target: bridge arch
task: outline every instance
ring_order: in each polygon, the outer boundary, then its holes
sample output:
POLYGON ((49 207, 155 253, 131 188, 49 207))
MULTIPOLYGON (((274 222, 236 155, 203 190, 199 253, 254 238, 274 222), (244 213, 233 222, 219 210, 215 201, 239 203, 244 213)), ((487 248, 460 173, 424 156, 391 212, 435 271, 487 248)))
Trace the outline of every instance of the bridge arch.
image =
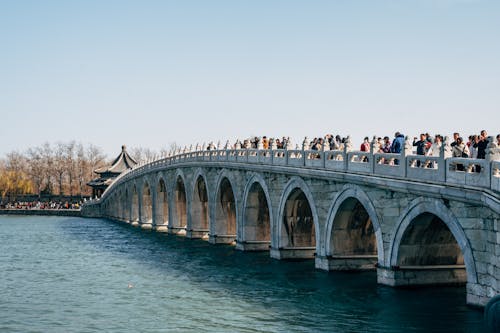
POLYGON ((116 198, 117 202, 115 203, 117 204, 116 211, 115 215, 118 220, 121 220, 123 215, 122 216, 123 206, 123 195, 121 187, 120 190, 117 191, 116 198))
POLYGON ((271 239, 271 227, 273 224, 272 220, 273 214, 269 191, 266 181, 260 174, 254 173, 246 183, 243 197, 242 218, 238 220, 238 239, 237 248, 243 250, 268 250, 271 239))
POLYGON ((139 207, 140 203, 139 198, 139 193, 137 187, 135 183, 131 183, 131 216, 130 220, 132 224, 137 225, 138 225, 140 216, 139 217, 140 211, 139 207))
POLYGON ((130 213, 131 207, 130 208, 131 200, 129 194, 130 193, 128 187, 124 185, 125 189, 123 194, 123 198, 124 202, 122 206, 122 211, 121 216, 122 218, 125 222, 130 223, 131 219, 130 217, 131 217, 130 213))
MULTIPOLYGON (((470 244, 466 235, 455 216, 441 200, 426 198, 417 198, 411 202, 393 231, 391 240, 389 258, 391 266, 398 269, 405 265, 411 266, 436 265, 460 265, 462 262, 465 267, 466 282, 475 284, 478 280, 475 263, 470 244), (411 256, 406 249, 410 249, 415 255, 411 256)), ((432 283, 447 283, 447 281, 437 281, 433 279, 432 283)))
POLYGON ((382 220, 378 214, 372 201, 369 197, 359 186, 351 184, 346 184, 343 188, 335 197, 328 214, 324 237, 323 249, 322 250, 328 261, 328 270, 333 269, 340 270, 344 269, 348 270, 353 269, 374 269, 376 261, 380 265, 384 265, 384 248, 381 228, 382 220))
POLYGON ((141 206, 140 220, 141 224, 151 225, 153 216, 153 208, 152 191, 148 180, 145 179, 142 183, 141 196, 141 201, 140 208, 141 206))
POLYGON ((276 231, 273 241, 271 252, 271 257, 279 259, 304 258, 313 258, 314 254, 318 252, 320 241, 319 224, 317 210, 313 195, 307 184, 302 178, 296 177, 292 177, 287 183, 281 196, 278 213, 279 214, 274 227, 276 231))
POLYGON ((183 232, 186 227, 188 219, 188 196, 186 182, 186 178, 182 170, 178 169, 175 175, 174 184, 172 188, 173 204, 171 209, 172 213, 170 217, 169 224, 168 228, 170 233, 176 233, 183 232))
POLYGON ((167 231, 163 230, 168 226, 169 218, 169 197, 168 192, 167 183, 164 176, 160 174, 155 178, 154 182, 156 190, 155 202, 154 209, 155 207, 153 222, 155 229, 159 231, 167 231))
POLYGON ((216 184, 216 194, 213 201, 211 209, 212 218, 210 226, 209 241, 212 243, 232 243, 236 240, 237 228, 236 220, 239 220, 238 203, 237 197, 234 193, 238 193, 237 182, 233 179, 233 175, 225 169, 219 174, 216 184))
POLYGON ((186 234, 191 238, 204 238, 208 236, 210 222, 209 208, 210 196, 210 192, 208 189, 208 184, 206 175, 200 167, 194 174, 192 187, 191 206, 191 218, 188 222, 186 234))

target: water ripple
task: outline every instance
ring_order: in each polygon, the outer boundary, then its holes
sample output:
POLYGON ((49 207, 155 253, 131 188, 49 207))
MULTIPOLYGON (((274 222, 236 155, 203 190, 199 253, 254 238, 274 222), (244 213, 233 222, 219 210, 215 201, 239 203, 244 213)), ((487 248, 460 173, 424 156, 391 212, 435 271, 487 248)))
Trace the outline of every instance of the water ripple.
POLYGON ((265 253, 242 253, 228 246, 212 246, 203 241, 143 231, 106 220, 95 219, 36 217, 0 217, 0 332, 360 332, 478 332, 482 331, 481 312, 465 306, 465 297, 463 288, 441 288, 413 290, 399 290, 376 285, 376 273, 327 273, 315 270, 313 262, 285 262, 273 260, 265 253))

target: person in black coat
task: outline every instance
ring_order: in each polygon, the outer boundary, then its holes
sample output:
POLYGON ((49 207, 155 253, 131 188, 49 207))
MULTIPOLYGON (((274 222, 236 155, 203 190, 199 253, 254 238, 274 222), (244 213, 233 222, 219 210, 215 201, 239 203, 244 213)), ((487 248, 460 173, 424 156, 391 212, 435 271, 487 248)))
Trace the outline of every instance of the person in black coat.
POLYGON ((482 130, 480 136, 480 140, 475 145, 474 143, 474 148, 477 148, 477 158, 480 159, 485 159, 486 151, 486 149, 489 143, 486 130, 482 130))
POLYGON ((417 147, 417 155, 425 155, 426 151, 426 148, 428 143, 426 134, 420 134, 420 139, 418 142, 416 137, 414 138, 413 145, 417 147))

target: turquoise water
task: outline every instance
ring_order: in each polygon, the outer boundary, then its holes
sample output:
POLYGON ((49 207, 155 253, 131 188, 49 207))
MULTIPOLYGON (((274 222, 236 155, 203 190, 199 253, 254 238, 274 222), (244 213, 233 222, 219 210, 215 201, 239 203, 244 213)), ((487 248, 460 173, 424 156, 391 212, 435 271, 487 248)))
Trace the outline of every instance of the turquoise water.
POLYGON ((0 332, 364 332, 482 332, 482 311, 465 306, 465 288, 395 289, 377 285, 375 273, 329 273, 315 270, 313 262, 285 262, 270 259, 267 253, 244 253, 227 246, 214 246, 202 241, 144 231, 111 221, 98 219, 42 217, 0 217, 0 332))

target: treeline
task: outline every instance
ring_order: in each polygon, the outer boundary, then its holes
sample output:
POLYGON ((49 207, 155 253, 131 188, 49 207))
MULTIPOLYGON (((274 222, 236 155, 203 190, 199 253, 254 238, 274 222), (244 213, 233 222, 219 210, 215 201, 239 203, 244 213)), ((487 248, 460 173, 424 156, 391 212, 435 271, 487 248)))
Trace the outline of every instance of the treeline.
POLYGON ((6 198, 11 201, 15 201, 17 196, 27 194, 35 194, 40 197, 45 194, 52 195, 88 196, 92 190, 85 184, 95 177, 94 170, 106 164, 106 157, 100 148, 92 144, 85 146, 83 144, 72 141, 67 143, 59 142, 55 144, 46 143, 40 146, 30 148, 24 153, 14 151, 7 154, 0 162, 0 192, 3 202, 6 198))
MULTIPOLYGON (((119 152, 109 160, 100 147, 91 144, 85 145, 72 141, 67 143, 59 142, 55 144, 45 143, 40 146, 30 148, 24 152, 13 151, 7 154, 4 158, 0 158, 0 191, 1 201, 15 201, 18 196, 29 194, 34 194, 40 197, 45 195, 74 196, 86 197, 91 195, 92 189, 85 184, 98 176, 93 171, 103 166, 109 165, 119 152)), ((167 150, 163 150, 158 153, 150 149, 138 147, 130 149, 129 154, 138 162, 150 160, 162 154, 166 154, 167 150)), ((170 145, 171 151, 177 147, 175 143, 170 145)))

